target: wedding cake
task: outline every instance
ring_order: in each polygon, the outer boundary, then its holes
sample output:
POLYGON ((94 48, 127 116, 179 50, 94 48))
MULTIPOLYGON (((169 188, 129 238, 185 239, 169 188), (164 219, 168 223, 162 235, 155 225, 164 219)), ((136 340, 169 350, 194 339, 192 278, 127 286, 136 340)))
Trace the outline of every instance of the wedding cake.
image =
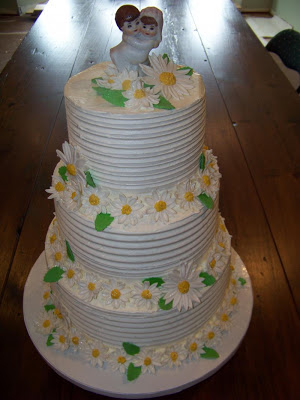
POLYGON ((52 351, 75 352, 80 359, 100 368, 107 368, 125 374, 130 382, 143 373, 159 373, 160 369, 177 367, 191 360, 219 358, 218 345, 222 337, 230 328, 230 320, 238 304, 238 287, 244 284, 243 278, 237 276, 231 263, 231 239, 218 209, 220 175, 216 157, 205 145, 205 91, 202 78, 189 67, 175 64, 166 54, 148 56, 150 49, 157 47, 161 39, 162 13, 152 6, 141 12, 126 8, 117 23, 123 32, 123 41, 110 52, 115 65, 107 62, 96 65, 71 78, 65 86, 65 99, 69 141, 64 143, 57 154, 60 160, 53 174, 51 187, 47 191, 55 204, 55 217, 50 225, 46 239, 47 272, 44 278, 43 307, 36 323, 38 331, 46 335, 45 345, 54 347, 52 351))

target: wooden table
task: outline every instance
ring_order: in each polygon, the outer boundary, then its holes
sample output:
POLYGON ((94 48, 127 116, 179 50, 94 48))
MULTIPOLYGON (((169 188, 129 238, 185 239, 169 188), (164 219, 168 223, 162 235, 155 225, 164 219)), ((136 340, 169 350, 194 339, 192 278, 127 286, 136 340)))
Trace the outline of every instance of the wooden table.
MULTIPOLYGON (((191 66, 203 75, 207 92, 207 145, 212 147, 217 156, 223 177, 221 183, 220 208, 233 239, 233 245, 244 261, 252 279, 255 301, 251 325, 243 343, 231 361, 212 377, 172 398, 219 399, 295 399, 299 380, 299 323, 298 314, 300 298, 300 268, 299 167, 300 99, 229 0, 199 1, 131 1, 140 8, 150 5, 159 6, 163 11, 165 20, 163 41, 156 52, 166 52, 177 62, 191 66)), ((1 389, 4 399, 92 399, 100 398, 74 386, 60 377, 47 366, 35 349, 28 336, 23 322, 22 307, 23 288, 32 265, 44 248, 44 238, 53 213, 53 202, 47 200, 45 189, 49 187, 52 173, 57 161, 56 151, 67 137, 63 89, 70 76, 100 61, 109 59, 109 49, 120 41, 121 36, 114 22, 114 12, 124 2, 103 0, 51 0, 1 75, 0 79, 1 95, 1 209, 0 238, 1 249, 0 286, 1 299, 0 320, 1 364, 5 369, 1 389)))

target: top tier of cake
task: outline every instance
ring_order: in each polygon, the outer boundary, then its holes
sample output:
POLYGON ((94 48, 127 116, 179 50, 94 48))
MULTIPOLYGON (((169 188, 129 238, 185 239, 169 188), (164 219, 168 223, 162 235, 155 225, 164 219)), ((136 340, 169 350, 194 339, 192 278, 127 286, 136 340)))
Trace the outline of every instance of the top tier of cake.
POLYGON ((93 87, 91 80, 102 76, 109 63, 101 63, 90 68, 71 78, 65 88, 65 95, 69 140, 71 144, 76 146, 82 156, 87 159, 89 168, 96 182, 109 189, 136 192, 147 192, 157 189, 168 188, 191 177, 198 167, 199 158, 204 141, 205 125, 205 90, 201 75, 193 73, 191 79, 195 85, 189 95, 180 100, 172 99, 171 103, 175 108, 170 110, 158 109, 147 112, 136 111, 112 105, 97 94, 93 87))

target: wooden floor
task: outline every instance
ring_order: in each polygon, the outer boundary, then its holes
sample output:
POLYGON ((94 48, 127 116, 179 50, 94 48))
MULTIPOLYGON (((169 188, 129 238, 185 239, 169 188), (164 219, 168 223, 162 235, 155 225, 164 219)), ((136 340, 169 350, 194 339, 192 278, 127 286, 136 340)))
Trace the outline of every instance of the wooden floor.
MULTIPOLYGON (((215 150, 222 174, 220 198, 220 208, 232 237, 232 243, 246 265, 252 280, 255 301, 252 320, 249 330, 241 346, 231 361, 212 377, 180 394, 172 396, 172 399, 295 399, 299 397, 299 351, 300 255, 299 251, 300 191, 299 185, 300 169, 300 100, 230 0, 181 0, 156 1, 131 1, 140 8, 155 4, 163 10, 165 24, 163 41, 156 53, 167 53, 176 62, 191 66, 203 75, 207 96, 207 111, 206 144, 215 150)), ((44 239, 53 214, 53 203, 47 200, 45 189, 49 187, 53 170, 57 162, 56 151, 67 138, 63 88, 70 76, 100 61, 109 59, 109 49, 120 41, 120 34, 114 23, 114 13, 122 2, 105 0, 51 0, 0 76, 0 148, 1 152, 0 241, 0 342, 1 360, 5 368, 1 393, 4 399, 99 399, 59 377, 40 357, 27 335, 22 316, 22 296, 26 279, 32 266, 44 248, 44 239), (57 7, 64 11, 57 14, 57 7)))

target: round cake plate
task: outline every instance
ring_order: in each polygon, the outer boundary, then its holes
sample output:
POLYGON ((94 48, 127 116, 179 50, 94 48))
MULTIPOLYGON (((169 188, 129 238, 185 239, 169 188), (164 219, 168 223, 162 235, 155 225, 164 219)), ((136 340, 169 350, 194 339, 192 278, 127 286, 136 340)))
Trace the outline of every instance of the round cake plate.
POLYGON ((126 377, 118 372, 93 367, 84 361, 77 355, 60 352, 46 345, 45 337, 37 332, 35 328, 35 319, 40 314, 43 288, 42 282, 46 269, 46 261, 44 251, 34 265, 29 275, 24 289, 23 308, 25 324, 30 337, 38 351, 48 364, 62 377, 86 390, 111 397, 135 399, 150 398, 179 392, 207 378, 217 371, 234 355, 247 331, 251 317, 253 305, 253 297, 250 279, 246 269, 237 253, 232 249, 231 265, 234 265, 236 273, 242 273, 247 283, 243 289, 239 291, 239 310, 234 314, 231 329, 228 335, 224 335, 221 342, 216 349, 221 357, 211 360, 202 358, 198 361, 193 361, 183 364, 180 368, 169 370, 161 369, 158 374, 154 375, 147 373, 139 376, 137 380, 129 382, 126 377))

